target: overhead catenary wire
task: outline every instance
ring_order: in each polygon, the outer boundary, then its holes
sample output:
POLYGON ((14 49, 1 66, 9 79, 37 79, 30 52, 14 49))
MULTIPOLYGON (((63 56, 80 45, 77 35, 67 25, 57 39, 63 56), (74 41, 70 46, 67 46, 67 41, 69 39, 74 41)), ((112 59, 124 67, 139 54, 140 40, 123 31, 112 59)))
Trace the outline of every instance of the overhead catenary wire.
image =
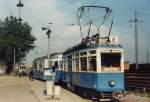
POLYGON ((139 15, 150 15, 150 12, 138 12, 139 15))
POLYGON ((95 0, 95 1, 91 3, 91 5, 95 5, 96 4, 98 0, 95 0))
POLYGON ((45 24, 35 16, 26 6, 24 7, 26 11, 30 14, 31 17, 41 25, 43 26, 45 24))
POLYGON ((88 25, 89 26, 88 31, 88 37, 89 35, 90 32, 89 32, 91 28, 91 26, 90 22, 92 22, 92 26, 93 24, 97 29, 99 33, 99 30, 104 23, 106 23, 106 22, 111 14, 112 12, 112 10, 110 8, 102 6, 97 6, 90 5, 86 6, 81 6, 77 11, 77 17, 78 23, 80 27, 80 31, 82 39, 83 39, 82 29, 83 27, 88 25), (102 12, 102 15, 97 17, 93 16, 89 13, 93 13, 94 11, 92 10, 97 10, 95 11, 99 10, 98 11, 102 10, 105 12, 102 12), (80 23, 83 21, 84 21, 84 23, 80 23), (90 11, 91 10, 93 11, 90 11))
MULTIPOLYGON (((24 8, 32 18, 33 19, 42 26, 45 24, 30 11, 32 10, 29 10, 27 6, 25 7, 24 8)), ((58 35, 53 38, 57 38, 61 36, 59 35, 62 34, 66 32, 66 30, 71 29, 69 28, 66 29, 66 28, 63 30, 58 34, 56 34, 58 35)), ((73 24, 71 25, 74 25, 77 21, 73 24)))
MULTIPOLYGON (((76 25, 78 23, 80 27, 79 26, 81 36, 83 39, 83 35, 81 29, 82 29, 80 23, 79 22, 79 18, 77 17, 77 20, 70 25, 76 25)), ((91 5, 95 5, 96 4, 98 0, 95 0, 95 1, 91 3, 91 5)), ((79 15, 77 12, 77 16, 79 15)), ((79 5, 82 6, 82 5, 83 4, 79 5)), ((64 33, 64 32, 63 31, 63 33, 64 33)))

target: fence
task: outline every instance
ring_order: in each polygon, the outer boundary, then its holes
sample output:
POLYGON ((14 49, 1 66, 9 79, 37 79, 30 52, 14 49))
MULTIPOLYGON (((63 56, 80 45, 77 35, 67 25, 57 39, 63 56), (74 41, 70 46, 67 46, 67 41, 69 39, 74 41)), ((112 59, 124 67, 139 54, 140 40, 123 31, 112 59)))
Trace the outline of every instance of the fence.
POLYGON ((139 68, 137 71, 135 68, 135 64, 131 64, 133 65, 130 65, 130 69, 125 71, 125 85, 126 89, 140 89, 144 91, 149 91, 150 89, 150 64, 141 64, 140 63, 139 68))

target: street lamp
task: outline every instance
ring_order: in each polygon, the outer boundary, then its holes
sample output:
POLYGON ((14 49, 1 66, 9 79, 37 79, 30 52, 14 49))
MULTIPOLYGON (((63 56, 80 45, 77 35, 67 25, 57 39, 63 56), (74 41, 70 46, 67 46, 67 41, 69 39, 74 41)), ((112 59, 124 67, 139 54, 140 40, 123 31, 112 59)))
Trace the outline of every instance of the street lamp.
MULTIPOLYGON (((50 64, 49 61, 50 63, 49 57, 50 59, 50 33, 52 32, 50 28, 51 27, 42 27, 43 32, 45 30, 47 30, 46 35, 47 33, 48 39, 48 54, 47 52, 48 58, 48 68, 50 68, 50 64)), ((53 24, 51 23, 50 23, 48 24, 53 24)))
MULTIPOLYGON (((52 31, 51 31, 50 27, 42 27, 42 31, 43 29, 45 31, 46 29, 46 33, 48 37, 48 54, 47 52, 48 56, 48 69, 50 69, 50 71, 50 72, 46 69, 45 68, 44 75, 46 78, 46 83, 47 95, 51 95, 53 99, 54 95, 55 88, 54 81, 54 73, 52 73, 52 68, 51 70, 50 67, 50 35, 52 31)), ((49 23, 50 25, 53 23, 49 23)))

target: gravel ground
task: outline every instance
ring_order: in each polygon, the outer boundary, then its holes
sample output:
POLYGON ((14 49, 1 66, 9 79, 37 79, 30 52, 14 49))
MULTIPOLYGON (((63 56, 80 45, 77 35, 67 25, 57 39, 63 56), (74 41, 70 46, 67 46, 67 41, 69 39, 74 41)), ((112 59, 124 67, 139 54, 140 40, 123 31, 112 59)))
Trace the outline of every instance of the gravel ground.
POLYGON ((150 98, 146 97, 144 97, 138 96, 133 93, 127 95, 125 95, 127 96, 122 99, 124 100, 120 102, 150 102, 150 98))

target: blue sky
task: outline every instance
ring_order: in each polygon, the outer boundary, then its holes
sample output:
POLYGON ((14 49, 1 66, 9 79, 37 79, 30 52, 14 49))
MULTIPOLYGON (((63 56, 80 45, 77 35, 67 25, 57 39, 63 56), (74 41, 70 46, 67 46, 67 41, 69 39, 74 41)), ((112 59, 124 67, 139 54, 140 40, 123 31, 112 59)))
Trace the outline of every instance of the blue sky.
MULTIPOLYGON (((49 21, 54 23, 51 27, 53 32, 52 31, 51 40, 51 52, 59 51, 63 51, 67 48, 76 44, 80 43, 81 39, 76 19, 76 12, 79 7, 85 5, 90 5, 92 4, 102 6, 106 6, 112 9, 113 11, 113 17, 114 23, 112 31, 112 35, 117 35, 119 38, 120 43, 124 46, 125 52, 125 56, 126 54, 125 60, 130 62, 134 62, 134 27, 133 23, 129 23, 129 22, 134 16, 134 12, 137 11, 139 20, 140 20, 144 21, 138 25, 139 31, 139 59, 140 63, 145 63, 146 61, 146 52, 148 51, 150 56, 150 44, 149 46, 150 40, 150 29, 149 31, 150 23, 150 0, 22 0, 23 4, 25 5, 23 9, 21 9, 21 17, 33 27, 32 34, 36 36, 37 38, 36 45, 37 47, 32 51, 31 51, 25 59, 25 62, 30 63, 30 65, 33 59, 47 54, 47 37, 43 31, 41 29, 42 26, 48 26, 49 21), (71 26, 72 23, 75 23, 75 25, 71 26)), ((15 15, 13 16, 18 16, 18 10, 16 6, 19 0, 0 0, 0 19, 2 20, 7 16, 11 14, 15 15)))

